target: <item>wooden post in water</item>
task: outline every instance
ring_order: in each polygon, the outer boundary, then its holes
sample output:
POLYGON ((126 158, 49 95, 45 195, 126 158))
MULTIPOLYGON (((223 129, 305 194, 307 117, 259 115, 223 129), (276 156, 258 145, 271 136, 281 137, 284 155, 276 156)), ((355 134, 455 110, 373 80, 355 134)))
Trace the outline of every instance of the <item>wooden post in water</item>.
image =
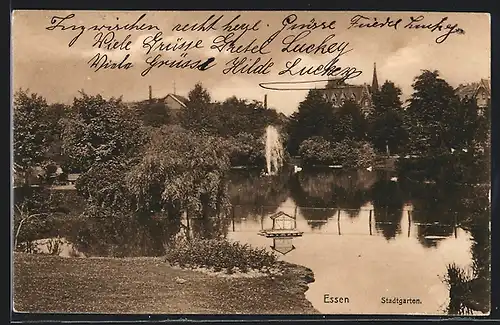
POLYGON ((408 237, 410 237, 411 221, 411 214, 410 210, 407 210, 408 218, 408 237))
POLYGON ((338 211, 338 221, 337 219, 338 227, 338 234, 341 235, 340 222, 340 208, 338 211))
POLYGON ((298 207, 296 206, 295 205, 294 214, 294 229, 298 228, 297 227, 297 220, 296 222, 297 215, 297 211, 298 207))
POLYGON ((454 215, 454 237, 457 238, 457 229, 458 225, 457 218, 457 212, 455 212, 454 215))
POLYGON ((371 236, 372 234, 372 209, 370 209, 369 214, 369 232, 371 236))

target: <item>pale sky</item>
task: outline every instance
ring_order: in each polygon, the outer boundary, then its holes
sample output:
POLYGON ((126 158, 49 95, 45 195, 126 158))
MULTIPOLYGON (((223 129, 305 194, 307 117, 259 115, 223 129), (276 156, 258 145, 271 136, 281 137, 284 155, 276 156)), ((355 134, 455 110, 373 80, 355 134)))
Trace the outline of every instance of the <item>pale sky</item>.
POLYGON ((357 78, 347 81, 354 84, 371 83, 374 62, 376 62, 379 84, 389 79, 401 88, 406 99, 411 93, 411 83, 421 69, 439 70, 442 76, 453 86, 490 77, 490 18, 488 14, 457 13, 362 12, 288 12, 283 11, 235 12, 231 11, 217 12, 182 12, 40 11, 16 11, 12 16, 13 90, 24 88, 44 96, 50 102, 70 103, 81 89, 92 95, 99 93, 105 97, 122 96, 126 102, 148 98, 148 85, 152 86, 153 96, 161 97, 174 91, 174 81, 177 95, 186 95, 196 82, 201 82, 210 92, 214 100, 222 100, 233 95, 251 100, 262 100, 268 94, 268 106, 288 115, 297 109, 298 103, 304 99, 307 91, 278 91, 262 89, 259 82, 283 82, 327 79, 323 76, 292 76, 278 75, 288 61, 293 61, 300 56, 302 60, 296 69, 328 63, 336 54, 282 53, 283 41, 287 36, 300 34, 301 30, 283 30, 267 48, 271 53, 260 56, 263 64, 271 57, 274 64, 267 75, 223 74, 227 61, 243 56, 254 60, 260 55, 220 53, 210 48, 215 37, 228 34, 221 27, 236 16, 241 15, 234 23, 247 23, 251 29, 258 20, 257 31, 248 31, 237 44, 246 45, 256 37, 258 46, 282 26, 283 19, 293 13, 298 17, 295 23, 306 24, 313 19, 316 23, 336 21, 334 30, 316 29, 299 43, 318 45, 331 34, 335 34, 326 44, 343 43, 346 53, 340 56, 337 67, 353 67, 363 72, 357 78), (72 25, 81 26, 125 24, 135 22, 143 13, 147 13, 140 23, 157 25, 166 44, 181 37, 185 40, 202 40, 203 49, 189 50, 186 59, 203 60, 215 56, 215 66, 205 71, 161 67, 152 69, 144 78, 140 74, 147 66, 145 59, 160 54, 165 59, 180 59, 181 51, 172 52, 158 51, 146 55, 143 40, 159 31, 117 31, 115 37, 121 41, 130 33, 132 43, 130 50, 112 51, 93 48, 97 31, 86 30, 70 48, 68 44, 79 32, 72 30, 47 30, 53 16, 65 17, 70 14, 76 15, 62 23, 67 27, 72 25), (464 30, 464 34, 452 34, 440 45, 434 40, 446 32, 404 28, 410 21, 410 17, 425 16, 420 23, 436 24, 444 17, 449 17, 442 26, 455 25, 464 30), (127 70, 102 70, 95 72, 87 62, 98 52, 108 55, 110 60, 120 62, 127 53, 134 66, 127 70), (211 32, 171 32, 175 24, 202 23, 213 13, 217 17, 224 15, 211 32), (389 17, 394 20, 403 19, 396 27, 364 28, 348 28, 351 20, 357 14, 382 22, 389 17))

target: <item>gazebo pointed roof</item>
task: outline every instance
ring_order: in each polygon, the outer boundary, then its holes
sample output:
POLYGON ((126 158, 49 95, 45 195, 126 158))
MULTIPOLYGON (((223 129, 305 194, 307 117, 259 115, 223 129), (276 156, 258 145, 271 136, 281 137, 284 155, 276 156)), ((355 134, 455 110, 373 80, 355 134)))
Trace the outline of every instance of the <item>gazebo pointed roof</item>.
POLYGON ((284 212, 280 211, 276 213, 275 213, 270 216, 270 218, 274 220, 275 219, 281 216, 286 216, 292 219, 294 219, 294 217, 284 212))

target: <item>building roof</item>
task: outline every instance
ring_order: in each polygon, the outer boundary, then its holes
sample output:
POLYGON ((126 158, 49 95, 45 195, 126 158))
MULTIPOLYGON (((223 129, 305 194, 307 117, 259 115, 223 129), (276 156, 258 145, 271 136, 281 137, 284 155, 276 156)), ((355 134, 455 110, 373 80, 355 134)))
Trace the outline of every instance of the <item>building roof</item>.
POLYGON ((280 211, 276 213, 275 213, 269 217, 272 219, 275 219, 279 217, 284 216, 288 217, 292 219, 293 219, 295 218, 286 213, 281 211, 280 211))
POLYGON ((181 106, 186 107, 186 105, 188 101, 188 99, 182 96, 175 94, 168 93, 164 98, 165 99, 169 97, 173 98, 174 100, 178 102, 181 106))
POLYGON ((370 93, 370 89, 367 84, 359 85, 354 85, 346 84, 343 80, 333 79, 328 81, 324 91, 326 96, 329 101, 341 102, 341 100, 353 100, 359 103, 362 99, 367 98, 369 99, 370 93))
POLYGON ((459 97, 462 99, 466 97, 470 98, 475 97, 480 89, 484 89, 489 96, 491 96, 491 79, 482 79, 478 82, 476 82, 465 84, 460 84, 455 90, 459 97))

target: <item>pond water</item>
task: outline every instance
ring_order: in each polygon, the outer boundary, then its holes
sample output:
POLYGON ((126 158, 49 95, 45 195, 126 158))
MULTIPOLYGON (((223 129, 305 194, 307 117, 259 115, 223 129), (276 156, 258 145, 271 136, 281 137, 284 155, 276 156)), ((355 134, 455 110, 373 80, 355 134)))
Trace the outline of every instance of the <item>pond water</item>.
MULTIPOLYGON (((229 176, 228 192, 233 209, 227 220, 207 230, 225 233, 229 239, 271 250, 275 249, 282 260, 308 267, 314 272, 315 282, 310 284, 306 296, 319 312, 331 314, 412 314, 447 314, 450 292, 444 281, 448 265, 453 263, 466 269, 483 271, 473 274, 487 274, 490 262, 489 247, 489 187, 427 184, 413 182, 387 171, 370 171, 364 170, 342 171, 315 169, 296 173, 284 172, 274 176, 260 176, 258 172, 232 171, 229 176), (272 228, 271 214, 282 212, 292 217, 294 228, 303 233, 301 237, 278 241, 258 235, 260 230, 272 228), (381 303, 382 297, 420 300, 418 304, 381 303), (345 303, 325 303, 325 295, 341 298, 345 303)), ((164 220, 77 220, 70 222, 66 219, 47 227, 46 237, 63 236, 76 245, 79 251, 88 256, 151 256, 164 254, 164 240, 181 230, 181 224, 169 224, 164 220)), ((192 219, 190 229, 200 231, 203 225, 192 219)), ((35 225, 38 232, 43 225, 35 225)))
MULTIPOLYGON (((281 255, 282 260, 310 267, 315 275, 315 282, 310 285, 306 296, 321 313, 444 313, 448 300, 448 290, 442 279, 448 263, 456 263, 462 266, 469 266, 472 262, 470 250, 470 237, 465 231, 458 229, 455 236, 450 236, 443 239, 425 239, 414 222, 406 223, 404 211, 400 214, 401 225, 385 224, 372 224, 372 236, 369 231, 369 213, 366 209, 373 208, 368 204, 363 207, 356 218, 349 217, 349 211, 340 211, 340 220, 335 214, 324 223, 314 226, 301 212, 297 213, 297 229, 304 232, 303 236, 292 239, 294 249, 285 255, 281 255), (380 303, 381 297, 420 298, 422 305, 393 305, 380 303), (338 304, 324 303, 324 294, 348 298, 350 303, 338 304), (384 228, 386 233, 394 233, 393 237, 384 236, 384 228)), ((261 247, 269 247, 273 245, 273 239, 264 237, 257 234, 262 225, 256 220, 247 219, 236 223, 234 232, 229 232, 229 238, 261 247)), ((278 210, 293 214, 293 199, 288 199, 278 210)))
POLYGON ((461 228, 462 223, 478 223, 480 216, 476 213, 486 207, 487 191, 461 187, 442 189, 433 184, 404 184, 391 173, 360 171, 347 172, 317 171, 288 176, 284 191, 279 177, 272 179, 252 179, 255 202, 254 209, 249 209, 249 197, 242 188, 233 190, 242 195, 233 194, 233 204, 243 204, 235 207, 234 220, 228 234, 228 238, 260 247, 274 248, 273 239, 258 235, 259 230, 272 228, 271 214, 280 211, 295 217, 296 229, 304 235, 283 242, 278 253, 281 259, 311 268, 315 275, 315 282, 310 284, 306 296, 319 312, 331 314, 412 314, 446 314, 449 301, 449 290, 443 280, 448 265, 453 263, 464 268, 471 268, 474 261, 472 249, 473 239, 471 233, 461 228), (382 297, 419 299, 421 304, 402 304, 382 303, 382 297), (325 294, 343 299, 345 303, 325 303, 325 294))

